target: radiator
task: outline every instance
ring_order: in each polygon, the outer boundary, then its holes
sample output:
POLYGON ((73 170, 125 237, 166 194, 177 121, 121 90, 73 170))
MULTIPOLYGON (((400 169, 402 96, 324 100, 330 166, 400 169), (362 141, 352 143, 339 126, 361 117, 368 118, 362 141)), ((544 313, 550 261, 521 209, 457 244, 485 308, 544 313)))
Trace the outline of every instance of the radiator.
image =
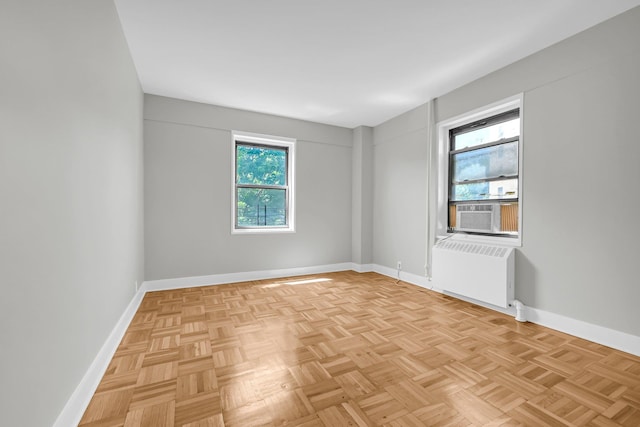
POLYGON ((432 254, 432 278, 434 286, 448 292, 501 307, 507 308, 514 299, 514 271, 515 265, 513 248, 482 244, 462 242, 453 240, 443 240, 434 246, 432 254))

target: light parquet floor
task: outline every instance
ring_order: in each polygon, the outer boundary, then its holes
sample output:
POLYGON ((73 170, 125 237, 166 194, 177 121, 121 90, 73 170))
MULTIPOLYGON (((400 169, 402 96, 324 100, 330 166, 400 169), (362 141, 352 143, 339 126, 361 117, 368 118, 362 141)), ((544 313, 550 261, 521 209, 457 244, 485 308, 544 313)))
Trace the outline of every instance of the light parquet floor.
POLYGON ((80 423, 82 427, 109 426, 248 426, 271 425, 304 426, 600 426, 640 426, 640 358, 530 323, 518 323, 511 317, 373 273, 344 272, 321 275, 147 293, 110 364, 80 423))

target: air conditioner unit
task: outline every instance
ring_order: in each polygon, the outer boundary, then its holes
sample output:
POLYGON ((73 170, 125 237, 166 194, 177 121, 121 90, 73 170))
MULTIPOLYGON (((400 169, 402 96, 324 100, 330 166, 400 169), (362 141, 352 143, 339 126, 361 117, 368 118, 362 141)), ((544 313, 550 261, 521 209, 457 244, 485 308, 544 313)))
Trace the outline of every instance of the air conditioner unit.
POLYGON ((456 206, 456 230, 473 232, 496 233, 501 232, 500 204, 496 203, 486 204, 460 204, 456 206))

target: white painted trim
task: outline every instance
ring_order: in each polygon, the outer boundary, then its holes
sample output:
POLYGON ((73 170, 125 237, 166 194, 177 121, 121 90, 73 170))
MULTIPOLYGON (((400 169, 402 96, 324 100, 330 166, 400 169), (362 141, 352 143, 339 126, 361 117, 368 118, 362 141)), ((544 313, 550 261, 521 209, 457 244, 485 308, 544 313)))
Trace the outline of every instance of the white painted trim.
MULTIPOLYGON (((640 336, 636 336, 623 332, 575 319, 543 310, 527 306, 524 306, 524 314, 527 321, 561 332, 596 343, 638 356, 640 356, 640 336)), ((499 307, 459 295, 443 291, 438 289, 433 289, 441 293, 515 317, 516 311, 514 307, 504 308, 499 307)))
POLYGON ((74 391, 56 420, 53 427, 65 427, 78 425, 114 355, 130 323, 138 309, 143 298, 145 291, 141 288, 135 294, 106 340, 78 385, 74 391))
POLYGON ((531 307, 525 307, 525 311, 526 319, 531 322, 581 338, 622 351, 636 356, 640 356, 640 336, 637 336, 604 327, 531 307))
MULTIPOLYGON (((430 289, 430 283, 426 277, 402 271, 400 271, 399 278, 402 281, 406 282, 425 288, 430 289)), ((390 277, 394 279, 398 279, 398 270, 381 265, 377 264, 373 264, 373 268, 372 271, 390 277)))
MULTIPOLYGON (((524 131, 524 92, 519 94, 506 98, 483 107, 477 108, 469 112, 436 123, 438 154, 436 160, 437 164, 430 167, 437 169, 436 196, 436 235, 450 236, 454 234, 447 232, 449 177, 449 131, 456 127, 505 112, 518 107, 520 111, 520 131, 518 149, 519 164, 518 185, 518 214, 520 219, 518 223, 519 228, 517 238, 502 236, 487 236, 469 235, 465 237, 471 241, 486 242, 507 246, 521 247, 523 230, 522 210, 523 204, 523 173, 524 131)), ((454 238, 459 238, 459 233, 454 238)))
POLYGON ((214 285, 275 278, 279 278, 312 274, 317 274, 349 270, 353 269, 354 264, 350 262, 344 263, 317 266, 272 270, 266 270, 246 272, 230 273, 202 276, 147 281, 143 282, 141 289, 147 291, 153 291, 177 289, 181 288, 214 285))
MULTIPOLYGON (((527 321, 561 332, 596 343, 603 345, 640 357, 640 337, 623 332, 590 323, 531 307, 525 306, 524 311, 527 321)), ((487 308, 508 315, 515 316, 515 307, 506 309, 442 290, 431 286, 431 282, 426 278, 409 273, 401 272, 401 280, 418 286, 487 308)), ((374 264, 373 271, 395 279, 398 271, 381 265, 374 264)))
POLYGON ((443 127, 449 129, 461 126, 461 125, 505 112, 522 105, 523 104, 524 92, 519 93, 484 106, 479 107, 472 110, 441 121, 436 125, 439 127, 443 127))
MULTIPOLYGON (((137 310, 146 292, 247 281, 350 270, 362 273, 373 271, 397 280, 397 270, 377 264, 359 264, 348 262, 344 263, 307 267, 235 273, 149 281, 144 282, 127 307, 94 360, 58 417, 53 427, 65 427, 78 424, 102 378, 118 346, 137 310)), ((526 317, 528 321, 634 355, 640 356, 640 337, 615 330, 530 307, 525 307, 526 317)), ((433 288, 432 283, 426 277, 401 271, 399 280, 444 294, 442 290, 433 288)), ((514 315, 514 310, 507 310, 458 295, 447 293, 446 294, 505 314, 514 315)))
POLYGON ((204 276, 150 281, 145 281, 138 290, 111 332, 82 379, 74 391, 52 427, 65 427, 78 424, 97 388, 130 323, 138 309, 146 292, 152 291, 177 289, 187 287, 220 284, 264 279, 352 270, 356 268, 365 269, 371 265, 359 266, 350 262, 344 263, 287 269, 258 271, 242 273, 234 273, 204 276))
POLYGON ((374 264, 362 264, 352 263, 352 267, 351 270, 352 270, 359 273, 363 273, 370 272, 374 271, 374 264))
POLYGON ((231 235, 242 235, 296 233, 295 224, 296 212, 295 205, 295 189, 296 175, 295 171, 296 163, 296 148, 297 140, 293 138, 282 137, 238 131, 231 131, 232 139, 232 144, 231 169, 232 173, 231 180, 232 185, 231 214, 231 235), (287 171, 288 199, 286 208, 287 210, 287 227, 241 228, 236 228, 236 146, 237 142, 244 142, 260 144, 271 146, 287 148, 288 152, 287 157, 287 171))

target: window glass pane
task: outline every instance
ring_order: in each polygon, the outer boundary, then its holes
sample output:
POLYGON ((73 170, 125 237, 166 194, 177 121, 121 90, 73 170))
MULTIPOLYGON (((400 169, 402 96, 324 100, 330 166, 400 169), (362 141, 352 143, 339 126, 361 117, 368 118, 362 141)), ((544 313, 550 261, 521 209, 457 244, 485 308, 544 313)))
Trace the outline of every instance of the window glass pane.
POLYGON ((509 179, 507 180, 497 180, 497 181, 452 185, 452 201, 484 200, 509 199, 518 198, 518 179, 509 179))
POLYGON ((286 191, 283 189, 267 189, 245 188, 237 188, 237 226, 242 227, 279 226, 286 226, 286 191))
POLYGON ((483 144, 517 136, 520 134, 520 118, 516 118, 511 120, 464 133, 455 135, 453 150, 457 150, 477 146, 483 144))
POLYGON ((238 144, 236 147, 236 183, 241 184, 272 185, 286 185, 286 158, 287 154, 286 149, 270 148, 255 146, 238 144))
POLYGON ((452 157, 452 169, 453 173, 452 177, 453 183, 458 183, 468 180, 485 179, 496 178, 502 176, 510 176, 518 174, 518 140, 508 143, 455 154, 452 157))

